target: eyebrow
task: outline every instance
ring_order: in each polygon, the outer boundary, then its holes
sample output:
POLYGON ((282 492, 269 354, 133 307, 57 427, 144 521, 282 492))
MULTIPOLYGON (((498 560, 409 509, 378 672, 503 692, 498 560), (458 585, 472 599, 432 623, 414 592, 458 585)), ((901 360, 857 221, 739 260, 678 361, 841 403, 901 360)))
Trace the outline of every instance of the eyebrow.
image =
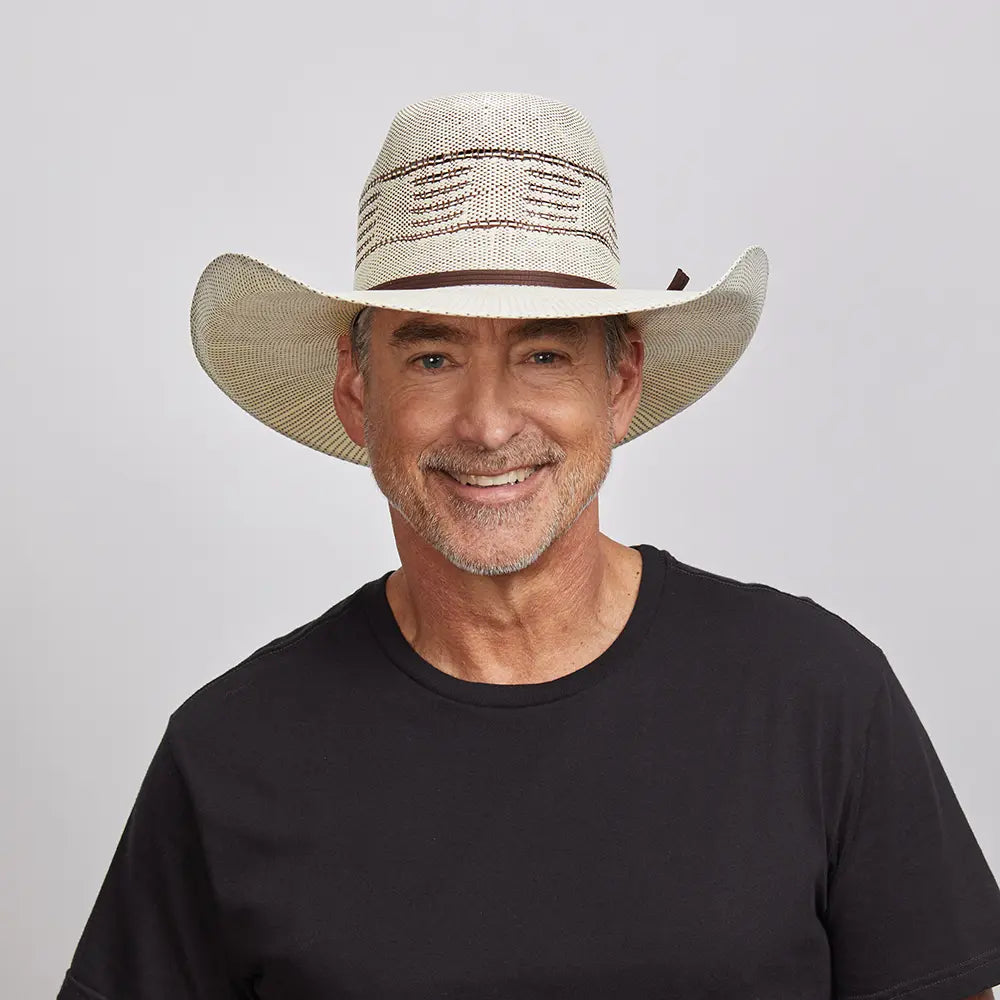
MULTIPOLYGON (((437 342, 447 342, 465 345, 474 339, 466 330, 444 323, 414 318, 404 322, 390 333, 389 346, 398 348, 420 343, 437 342)), ((587 333, 578 320, 571 318, 544 318, 527 320, 508 331, 508 339, 511 343, 536 338, 556 338, 567 342, 581 351, 587 340, 587 333)))

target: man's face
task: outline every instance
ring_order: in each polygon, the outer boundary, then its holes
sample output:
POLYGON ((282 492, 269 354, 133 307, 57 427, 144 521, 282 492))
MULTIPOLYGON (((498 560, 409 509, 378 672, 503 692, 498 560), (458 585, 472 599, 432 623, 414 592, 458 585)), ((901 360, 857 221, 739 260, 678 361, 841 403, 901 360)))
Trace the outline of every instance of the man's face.
MULTIPOLYGON (((419 537, 464 571, 487 575, 513 573, 531 564, 573 524, 593 500, 609 471, 613 445, 624 434, 638 401, 642 343, 620 371, 633 371, 633 379, 607 375, 603 324, 600 319, 535 320, 464 318, 376 309, 373 314, 367 380, 354 373, 352 385, 363 398, 363 433, 373 474, 386 499, 419 537), (498 485, 468 483, 469 476, 499 476, 516 470, 520 482, 498 485)), ((345 415, 338 387, 338 414, 357 431, 357 416, 345 415)), ((338 380, 351 379, 342 345, 338 380)))

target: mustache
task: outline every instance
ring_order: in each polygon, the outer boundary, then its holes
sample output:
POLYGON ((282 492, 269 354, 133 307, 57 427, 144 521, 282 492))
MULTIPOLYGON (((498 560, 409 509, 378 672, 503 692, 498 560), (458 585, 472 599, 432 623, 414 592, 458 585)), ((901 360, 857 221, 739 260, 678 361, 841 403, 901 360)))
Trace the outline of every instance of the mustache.
POLYGON ((566 454, 562 449, 549 445, 530 452, 524 451, 517 454, 493 452, 470 452, 447 449, 434 451, 423 456, 418 460, 418 467, 423 471, 463 472, 476 469, 480 474, 489 475, 498 474, 508 469, 540 466, 563 460, 566 454))

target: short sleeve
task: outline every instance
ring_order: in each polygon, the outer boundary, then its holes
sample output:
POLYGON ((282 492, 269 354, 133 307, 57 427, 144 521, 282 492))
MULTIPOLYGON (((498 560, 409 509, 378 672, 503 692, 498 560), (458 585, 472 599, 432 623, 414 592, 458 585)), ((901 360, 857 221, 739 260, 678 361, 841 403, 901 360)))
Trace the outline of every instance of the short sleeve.
POLYGON ((247 996, 230 979, 217 910, 190 795, 173 756, 165 733, 151 760, 111 862, 56 999, 61 1000, 220 1000, 247 996))
POLYGON ((836 1000, 965 1000, 1000 983, 1000 889, 962 809, 928 735, 893 670, 882 657, 882 675, 869 720, 866 740, 847 800, 844 838, 831 876, 826 917, 836 1000))

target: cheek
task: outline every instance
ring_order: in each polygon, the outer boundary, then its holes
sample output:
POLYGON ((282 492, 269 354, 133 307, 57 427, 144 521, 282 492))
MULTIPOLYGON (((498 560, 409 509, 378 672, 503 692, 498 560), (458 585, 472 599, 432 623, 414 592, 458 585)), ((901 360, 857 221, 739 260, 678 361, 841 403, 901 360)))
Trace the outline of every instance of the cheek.
POLYGON ((585 441, 597 436, 603 436, 610 416, 606 399, 588 387, 574 386, 571 391, 552 391, 540 400, 534 412, 540 426, 553 436, 568 441, 585 441))
POLYGON ((386 438, 391 441, 393 451, 421 449, 443 435, 448 423, 448 412, 439 399, 433 399, 426 394, 397 389, 379 405, 376 411, 377 426, 384 431, 386 438))

